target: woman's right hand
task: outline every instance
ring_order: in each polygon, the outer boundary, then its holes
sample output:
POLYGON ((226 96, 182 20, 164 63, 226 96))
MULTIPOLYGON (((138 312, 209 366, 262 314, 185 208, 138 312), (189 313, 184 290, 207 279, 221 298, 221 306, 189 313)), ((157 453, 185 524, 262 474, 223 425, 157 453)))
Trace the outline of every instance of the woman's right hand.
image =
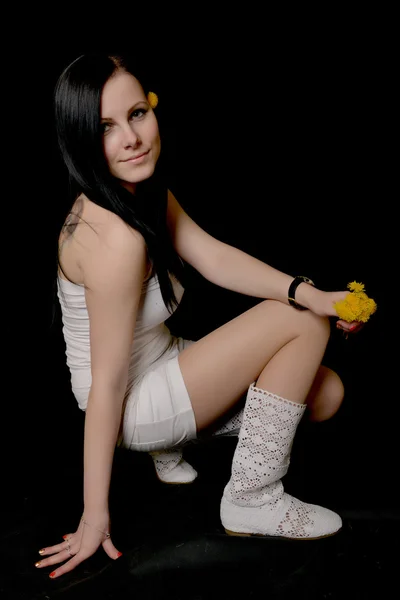
POLYGON ((331 317, 338 316, 334 304, 339 301, 345 299, 349 292, 347 291, 329 292, 323 291, 307 283, 301 283, 296 290, 296 302, 310 310, 319 316, 324 317, 331 317))
POLYGON ((91 556, 102 546, 109 557, 115 560, 123 554, 114 547, 111 538, 107 533, 111 524, 109 518, 99 520, 97 523, 91 522, 85 518, 85 520, 81 519, 79 526, 75 533, 68 534, 63 537, 65 541, 50 547, 46 547, 39 551, 40 555, 46 557, 38 562, 35 566, 41 568, 55 565, 67 560, 64 564, 50 573, 50 577, 54 579, 66 573, 71 571, 82 562, 91 556))
POLYGON ((307 307, 313 312, 320 316, 331 317, 337 317, 336 327, 346 333, 355 333, 363 327, 363 323, 355 321, 353 322, 346 322, 338 317, 335 307, 335 303, 345 299, 349 293, 349 291, 332 292, 327 292, 313 288, 313 292, 310 291, 309 296, 307 299, 307 307))
POLYGON ((312 303, 310 309, 314 312, 320 316, 331 317, 338 317, 335 307, 335 303, 344 300, 349 293, 348 291, 330 292, 326 292, 319 290, 314 290, 317 292, 312 298, 312 303))

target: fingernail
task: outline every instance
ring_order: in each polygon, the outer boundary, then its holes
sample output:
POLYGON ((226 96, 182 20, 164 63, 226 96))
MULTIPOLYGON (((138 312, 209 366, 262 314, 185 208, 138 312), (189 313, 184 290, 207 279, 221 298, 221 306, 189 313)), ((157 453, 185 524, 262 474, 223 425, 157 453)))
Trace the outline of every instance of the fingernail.
POLYGON ((54 572, 50 573, 49 577, 53 578, 55 576, 56 572, 57 571, 52 571, 54 572))
POLYGON ((354 324, 350 326, 349 325, 349 329, 350 331, 354 330, 357 326, 358 325, 354 324))
POLYGON ((122 552, 118 552, 117 554, 117 558, 120 558, 118 557, 122 556, 122 552))
POLYGON ((35 563, 35 567, 40 567, 41 563, 40 561, 39 561, 35 563))
POLYGON ((66 540, 68 536, 67 535, 63 535, 65 536, 62 536, 64 540, 66 540))
POLYGON ((41 554, 41 555, 45 553, 46 549, 44 548, 40 550, 39 549, 38 553, 41 554))

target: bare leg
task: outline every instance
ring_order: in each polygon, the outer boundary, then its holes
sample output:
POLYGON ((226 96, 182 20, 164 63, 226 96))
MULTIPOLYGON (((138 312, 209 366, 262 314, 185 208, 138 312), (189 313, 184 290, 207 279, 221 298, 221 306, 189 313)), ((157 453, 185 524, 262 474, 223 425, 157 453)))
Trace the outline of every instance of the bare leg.
MULTIPOLYGON (((331 369, 325 366, 321 366, 318 370, 310 391, 306 399, 306 402, 309 413, 309 419, 312 421, 323 421, 332 417, 338 410, 342 402, 344 395, 344 389, 343 384, 338 374, 331 369)), ((238 436, 242 424, 244 407, 236 411, 228 413, 221 418, 220 422, 211 425, 207 434, 214 436, 238 436)))
POLYGON ((277 395, 288 398, 295 402, 303 403, 310 391, 324 353, 330 332, 329 320, 321 318, 308 311, 303 312, 275 301, 263 301, 182 351, 179 357, 180 368, 193 405, 197 426, 199 430, 207 427, 235 405, 246 391, 249 385, 256 380, 258 385, 277 395))
POLYGON ((221 501, 221 520, 228 534, 267 535, 304 539, 331 535, 341 528, 341 517, 326 509, 302 502, 284 492, 281 479, 287 472, 292 444, 296 429, 305 409, 304 403, 312 389, 330 334, 329 321, 308 312, 299 312, 280 303, 266 301, 259 304, 185 350, 180 355, 181 370, 192 402, 198 428, 205 428, 232 407, 248 386, 242 425, 232 464, 232 473, 221 501))

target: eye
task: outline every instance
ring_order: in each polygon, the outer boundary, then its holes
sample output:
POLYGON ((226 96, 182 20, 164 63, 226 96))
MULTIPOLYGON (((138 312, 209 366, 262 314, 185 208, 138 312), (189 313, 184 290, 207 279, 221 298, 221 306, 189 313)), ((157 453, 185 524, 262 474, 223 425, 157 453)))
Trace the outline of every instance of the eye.
POLYGON ((131 113, 130 118, 133 119, 139 119, 144 117, 148 111, 147 109, 143 108, 137 108, 131 113))
POLYGON ((103 134, 108 132, 111 129, 112 125, 112 124, 107 122, 103 122, 102 124, 101 122, 101 131, 103 134))

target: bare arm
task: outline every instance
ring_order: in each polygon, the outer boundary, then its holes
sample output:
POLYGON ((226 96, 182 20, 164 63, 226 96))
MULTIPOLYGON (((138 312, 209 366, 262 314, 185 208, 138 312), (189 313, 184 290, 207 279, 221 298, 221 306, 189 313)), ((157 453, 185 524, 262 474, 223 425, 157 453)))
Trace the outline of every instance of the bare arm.
POLYGON ((84 516, 75 532, 63 536, 65 541, 41 550, 42 560, 36 563, 36 567, 58 566, 49 576, 58 577, 70 571, 93 554, 101 545, 110 558, 116 560, 121 554, 114 545, 111 536, 108 500, 113 458, 120 424, 124 396, 126 391, 128 372, 137 313, 146 266, 146 248, 142 236, 128 227, 119 219, 112 215, 94 230, 93 237, 79 242, 79 266, 82 272, 90 324, 92 382, 85 419, 84 456, 84 516))
POLYGON ((83 265, 86 298, 90 322, 90 331, 92 382, 85 419, 84 460, 84 500, 85 514, 88 519, 101 521, 101 516, 108 513, 108 496, 114 451, 121 420, 122 405, 127 384, 128 370, 137 312, 145 270, 145 245, 142 238, 124 225, 119 224, 109 230, 105 236, 100 236, 97 244, 87 256, 83 265))
MULTIPOLYGON (((168 227, 176 250, 183 259, 190 264, 209 281, 221 287, 246 295, 255 297, 275 300, 288 304, 288 290, 293 277, 276 269, 252 256, 211 236, 195 223, 181 207, 170 191, 168 199, 168 227)), ((347 292, 324 292, 305 283, 298 285, 295 301, 321 315, 335 316, 334 302, 343 299, 347 292)))
MULTIPOLYGON (((250 255, 230 245, 224 244, 218 255, 218 261, 214 262, 215 267, 212 274, 210 281, 220 286, 230 290, 254 297, 274 299, 287 303, 288 290, 293 277, 278 270, 250 255)), ((300 286, 297 292, 300 293, 300 286)))
MULTIPOLYGON (((168 223, 175 248, 182 258, 191 265, 209 281, 221 287, 243 294, 255 297, 273 299, 287 303, 287 293, 293 277, 277 270, 252 256, 211 236, 195 223, 181 207, 170 191, 168 203, 168 223)), ((310 286, 300 284, 296 296, 296 300, 306 302, 307 290, 310 286)))

